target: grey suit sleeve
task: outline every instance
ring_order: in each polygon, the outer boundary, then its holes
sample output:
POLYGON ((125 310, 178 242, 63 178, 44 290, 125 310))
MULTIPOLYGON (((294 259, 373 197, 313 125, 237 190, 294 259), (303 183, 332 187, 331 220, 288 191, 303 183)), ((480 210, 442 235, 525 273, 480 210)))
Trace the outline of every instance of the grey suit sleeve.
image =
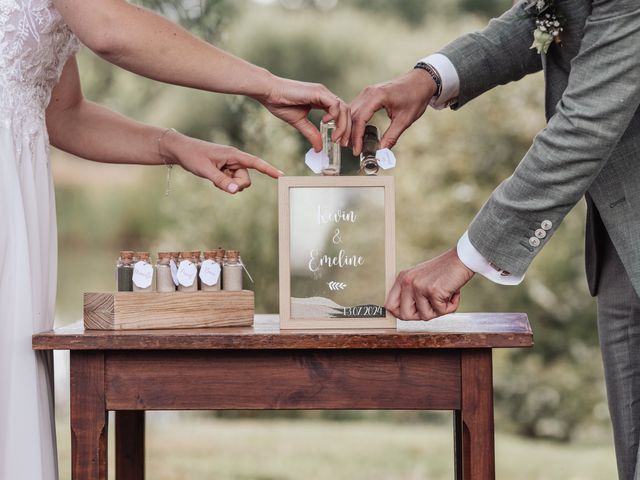
POLYGON ((594 0, 591 14, 586 21, 580 51, 573 60, 567 87, 558 105, 556 113, 534 140, 532 146, 512 175, 497 188, 469 227, 469 238, 474 247, 491 262, 515 274, 523 274, 535 256, 546 243, 569 210, 579 201, 601 170, 627 128, 640 104, 640 6, 636 0, 594 0), (537 247, 535 240, 529 241, 544 220, 554 225, 537 247))
POLYGON ((454 109, 459 108, 469 101, 496 86, 519 80, 525 75, 539 71, 542 67, 540 55, 530 49, 535 28, 534 19, 526 16, 522 6, 523 1, 518 3, 499 18, 492 19, 484 30, 465 35, 455 40, 439 51, 454 64, 460 80, 460 91, 454 109))

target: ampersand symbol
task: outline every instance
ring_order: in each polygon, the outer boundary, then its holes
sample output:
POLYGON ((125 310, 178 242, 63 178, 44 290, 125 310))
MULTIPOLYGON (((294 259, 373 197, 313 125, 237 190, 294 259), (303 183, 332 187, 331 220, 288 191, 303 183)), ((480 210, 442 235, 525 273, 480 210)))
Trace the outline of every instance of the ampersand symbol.
POLYGON ((341 234, 339 229, 336 229, 333 238, 333 243, 336 244, 341 244, 342 242, 341 234))

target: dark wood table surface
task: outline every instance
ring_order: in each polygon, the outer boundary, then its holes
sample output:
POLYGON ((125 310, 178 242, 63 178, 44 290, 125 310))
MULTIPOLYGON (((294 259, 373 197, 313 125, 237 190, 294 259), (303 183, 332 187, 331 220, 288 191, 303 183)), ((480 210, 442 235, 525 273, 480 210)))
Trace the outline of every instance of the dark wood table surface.
POLYGON ((456 479, 489 480, 495 478, 492 371, 492 348, 532 347, 533 335, 526 315, 514 313, 453 314, 428 322, 398 322, 398 328, 386 330, 349 330, 279 331, 277 315, 257 315, 253 327, 234 327, 214 329, 135 331, 85 331, 80 323, 32 336, 35 350, 70 350, 72 457, 72 476, 74 480, 107 480, 107 455, 108 411, 116 411, 116 479, 121 480, 142 480, 144 476, 144 410, 300 409, 382 409, 449 410, 454 411, 454 427, 456 479))

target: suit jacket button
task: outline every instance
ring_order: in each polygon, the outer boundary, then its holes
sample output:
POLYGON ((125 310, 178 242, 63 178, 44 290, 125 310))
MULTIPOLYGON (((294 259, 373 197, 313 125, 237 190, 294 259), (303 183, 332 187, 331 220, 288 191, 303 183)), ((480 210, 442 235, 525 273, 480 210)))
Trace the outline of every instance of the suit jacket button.
POLYGON ((547 236, 547 232, 545 230, 541 229, 537 229, 534 234, 538 239, 543 239, 547 236))
POLYGON ((544 220, 543 222, 542 220, 541 226, 543 230, 547 231, 551 229, 553 225, 551 221, 549 220, 544 220))
POLYGON ((537 247, 540 245, 540 241, 539 239, 535 237, 531 237, 530 239, 529 237, 529 244, 533 247, 537 247))

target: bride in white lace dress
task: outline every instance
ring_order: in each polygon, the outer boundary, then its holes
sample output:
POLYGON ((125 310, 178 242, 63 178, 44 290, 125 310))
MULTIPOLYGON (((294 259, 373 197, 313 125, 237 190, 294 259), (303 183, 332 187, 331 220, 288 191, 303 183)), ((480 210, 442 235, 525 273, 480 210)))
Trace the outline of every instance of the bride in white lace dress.
POLYGON ((52 329, 55 298, 57 251, 54 193, 49 159, 49 144, 90 160, 114 163, 177 164, 232 194, 250 185, 247 167, 277 178, 281 172, 256 157, 228 147, 193 139, 178 133, 137 123, 82 98, 75 55, 80 41, 110 62, 151 78, 210 91, 250 95, 283 120, 297 127, 318 150, 321 145, 320 135, 306 117, 311 108, 324 108, 339 126, 335 139, 348 137, 350 122, 347 105, 322 86, 279 78, 199 40, 164 18, 120 0, 0 0, 0 213, 3 221, 0 230, 0 480, 51 480, 57 478, 53 405, 52 356, 31 350, 31 334, 52 329))

